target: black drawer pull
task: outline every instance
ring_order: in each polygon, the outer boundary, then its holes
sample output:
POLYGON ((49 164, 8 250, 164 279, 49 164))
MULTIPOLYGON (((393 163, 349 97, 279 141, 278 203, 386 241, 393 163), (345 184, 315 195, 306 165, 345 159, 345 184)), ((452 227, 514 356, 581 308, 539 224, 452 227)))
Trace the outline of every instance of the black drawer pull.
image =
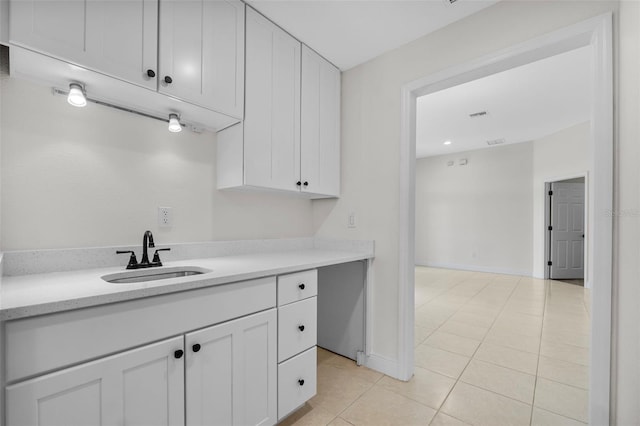
POLYGON ((192 347, 193 352, 197 352, 200 351, 201 347, 201 345, 199 344, 194 344, 192 347))
POLYGON ((298 328, 300 331, 301 332, 303 332, 305 328, 305 326, 303 325, 299 325, 298 328))
POLYGON ((172 78, 169 76, 165 76, 164 78, 164 82, 167 84, 171 84, 172 82, 172 78))
POLYGON ((304 290, 305 288, 305 284, 303 283, 299 284, 298 286, 300 290, 304 290))
POLYGON ((303 379, 299 379, 298 382, 300 386, 303 386, 304 385, 304 381, 303 379))
POLYGON ((174 357, 177 359, 183 358, 182 357, 184 353, 183 350, 176 350, 174 353, 174 357))
POLYGON ((152 69, 148 69, 146 73, 148 77, 153 78, 157 75, 155 73, 152 69))

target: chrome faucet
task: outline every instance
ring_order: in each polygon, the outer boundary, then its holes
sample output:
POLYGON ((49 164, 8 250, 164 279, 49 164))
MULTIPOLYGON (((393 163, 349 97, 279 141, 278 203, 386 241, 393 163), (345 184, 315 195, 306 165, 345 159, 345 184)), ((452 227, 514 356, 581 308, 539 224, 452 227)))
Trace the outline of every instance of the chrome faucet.
POLYGON ((150 263, 148 256, 148 248, 155 248, 152 232, 148 230, 143 234, 143 242, 142 249, 143 249, 141 261, 138 263, 134 252, 129 250, 125 251, 117 251, 116 254, 130 254, 130 258, 126 269, 136 269, 163 266, 159 256, 159 251, 169 251, 171 248, 166 248, 156 249, 154 255, 153 259, 150 263))

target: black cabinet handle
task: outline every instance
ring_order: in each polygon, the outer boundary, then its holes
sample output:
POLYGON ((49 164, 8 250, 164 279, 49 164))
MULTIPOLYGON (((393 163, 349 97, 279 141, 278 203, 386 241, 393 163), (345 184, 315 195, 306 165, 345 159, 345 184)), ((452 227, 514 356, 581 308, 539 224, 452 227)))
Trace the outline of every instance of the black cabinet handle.
POLYGON ((299 379, 298 382, 300 386, 303 386, 304 385, 304 381, 303 379, 299 379))
POLYGON ((153 78, 157 75, 156 74, 152 69, 148 69, 146 73, 148 77, 153 78))
POLYGON ((193 352, 197 352, 200 351, 201 347, 201 345, 199 344, 194 344, 192 347, 193 352))
POLYGON ((305 326, 303 325, 299 325, 298 328, 300 331, 301 332, 303 332, 305 328, 305 326))
POLYGON ((306 185, 307 187, 309 183, 306 181, 302 184, 306 187, 306 185))
POLYGON ((183 350, 176 350, 174 353, 174 357, 177 359, 183 358, 182 357, 184 353, 183 350))
POLYGON ((298 286, 300 290, 304 290, 305 288, 305 284, 303 283, 299 284, 298 286))
POLYGON ((165 76, 164 78, 164 82, 167 84, 171 84, 172 82, 172 78, 169 76, 165 76))
POLYGON ((301 181, 297 181, 296 185, 299 186, 301 186, 302 182, 301 184, 301 181))

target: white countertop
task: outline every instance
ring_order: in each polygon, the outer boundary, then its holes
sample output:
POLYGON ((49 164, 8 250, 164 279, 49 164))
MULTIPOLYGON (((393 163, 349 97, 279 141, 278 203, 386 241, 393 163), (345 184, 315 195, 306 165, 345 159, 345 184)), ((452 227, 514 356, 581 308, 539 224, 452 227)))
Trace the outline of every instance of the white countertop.
POLYGON ((314 249, 248 254, 201 259, 166 262, 162 268, 153 268, 160 272, 163 268, 179 266, 193 266, 213 270, 205 274, 138 283, 119 284, 109 283, 103 280, 101 276, 125 271, 123 267, 114 267, 74 271, 3 277, 0 287, 0 320, 9 320, 82 308, 223 284, 262 277, 282 274, 320 267, 373 258, 373 253, 362 251, 345 251, 314 249))

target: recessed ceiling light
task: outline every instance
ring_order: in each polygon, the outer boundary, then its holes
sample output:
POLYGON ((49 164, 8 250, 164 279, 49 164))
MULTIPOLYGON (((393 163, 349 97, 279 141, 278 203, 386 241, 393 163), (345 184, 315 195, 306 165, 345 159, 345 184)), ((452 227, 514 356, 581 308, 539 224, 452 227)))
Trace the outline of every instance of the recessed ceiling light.
POLYGON ((447 145, 451 145, 452 142, 449 140, 446 141, 442 144, 447 145))

